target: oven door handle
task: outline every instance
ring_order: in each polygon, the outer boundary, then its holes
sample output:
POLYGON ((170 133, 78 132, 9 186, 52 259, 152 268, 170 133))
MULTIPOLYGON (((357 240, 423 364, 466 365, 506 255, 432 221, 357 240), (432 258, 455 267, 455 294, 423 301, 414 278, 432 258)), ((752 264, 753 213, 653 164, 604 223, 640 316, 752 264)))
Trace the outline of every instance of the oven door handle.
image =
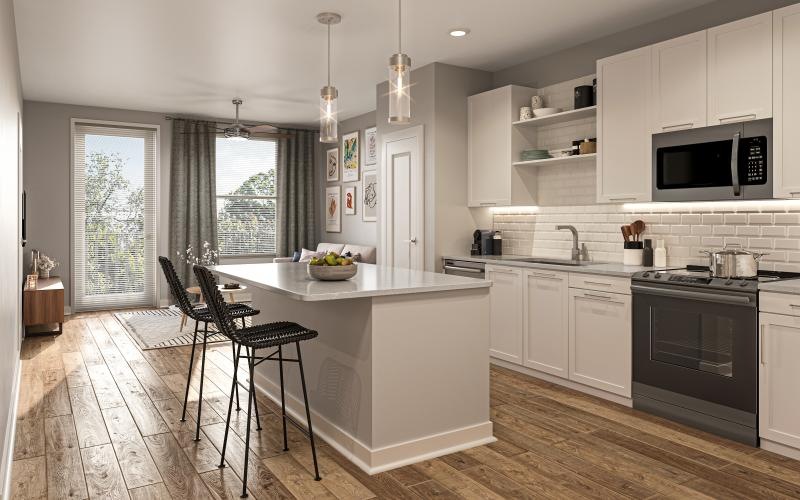
POLYGON ((731 168, 733 195, 736 196, 740 196, 741 190, 738 168, 738 155, 741 132, 736 132, 733 137, 731 155, 731 168))
POLYGON ((739 305, 750 305, 754 303, 749 296, 744 296, 726 295, 703 292, 680 290, 676 290, 648 287, 636 285, 631 285, 632 292, 675 298, 682 298, 706 301, 711 302, 739 305))

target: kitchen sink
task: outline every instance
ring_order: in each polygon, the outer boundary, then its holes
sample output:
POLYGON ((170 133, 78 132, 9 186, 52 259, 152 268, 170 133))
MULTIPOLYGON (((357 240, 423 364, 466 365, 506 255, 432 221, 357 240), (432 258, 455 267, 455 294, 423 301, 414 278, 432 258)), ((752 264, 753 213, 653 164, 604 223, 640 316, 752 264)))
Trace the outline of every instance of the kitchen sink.
POLYGON ((532 263, 541 264, 560 265, 569 266, 581 266, 590 265, 593 263, 590 261, 582 261, 566 259, 540 258, 529 258, 525 259, 514 259, 520 262, 532 263))

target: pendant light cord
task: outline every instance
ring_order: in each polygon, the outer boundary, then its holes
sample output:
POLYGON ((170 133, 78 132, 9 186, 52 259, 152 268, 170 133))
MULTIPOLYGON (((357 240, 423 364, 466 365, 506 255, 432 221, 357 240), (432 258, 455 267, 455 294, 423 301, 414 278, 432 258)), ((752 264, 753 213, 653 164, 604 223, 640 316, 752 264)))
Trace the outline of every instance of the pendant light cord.
POLYGON ((402 0, 398 0, 398 53, 402 53, 402 0))
POLYGON ((327 83, 328 87, 330 87, 331 75, 331 26, 332 25, 328 24, 328 66, 327 83))

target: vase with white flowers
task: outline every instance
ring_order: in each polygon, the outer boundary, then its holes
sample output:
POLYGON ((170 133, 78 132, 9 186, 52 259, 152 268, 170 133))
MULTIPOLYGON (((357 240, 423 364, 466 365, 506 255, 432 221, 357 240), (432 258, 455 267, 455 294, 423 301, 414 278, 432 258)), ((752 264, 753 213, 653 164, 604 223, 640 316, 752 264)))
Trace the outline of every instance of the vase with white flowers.
POLYGON ((41 254, 37 261, 37 266, 39 273, 39 278, 49 278, 52 270, 60 264, 59 262, 55 260, 48 256, 41 254))
POLYGON ((217 264, 219 259, 218 251, 214 250, 208 241, 204 241, 202 245, 202 250, 199 256, 194 254, 194 249, 192 245, 188 246, 185 252, 178 251, 177 256, 178 260, 190 265, 212 266, 217 264))

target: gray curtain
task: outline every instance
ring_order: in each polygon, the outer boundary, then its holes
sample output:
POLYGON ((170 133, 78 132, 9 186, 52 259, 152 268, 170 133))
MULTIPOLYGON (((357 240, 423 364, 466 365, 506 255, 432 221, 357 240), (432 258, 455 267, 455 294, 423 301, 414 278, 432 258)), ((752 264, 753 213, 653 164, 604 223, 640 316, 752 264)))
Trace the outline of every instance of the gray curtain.
POLYGON ((216 142, 215 124, 211 122, 181 119, 174 119, 173 124, 170 174, 170 258, 174 263, 179 276, 187 286, 194 283, 194 275, 189 265, 183 265, 178 258, 178 252, 185 254, 187 247, 191 245, 195 255, 201 255, 203 242, 208 241, 215 250, 217 247, 215 160, 216 142))
POLYGON ((278 199, 277 220, 277 239, 276 244, 278 256, 289 256, 294 251, 303 248, 313 248, 315 241, 316 220, 315 213, 315 147, 319 136, 316 130, 282 129, 281 132, 291 134, 290 138, 278 140, 277 154, 277 195, 278 199))

